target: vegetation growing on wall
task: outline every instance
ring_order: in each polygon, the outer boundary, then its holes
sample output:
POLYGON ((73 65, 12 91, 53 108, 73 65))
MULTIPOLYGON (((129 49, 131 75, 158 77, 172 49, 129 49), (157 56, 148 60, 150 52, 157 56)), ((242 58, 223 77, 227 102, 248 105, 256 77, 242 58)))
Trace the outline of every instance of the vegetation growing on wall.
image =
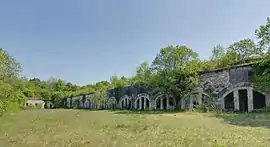
POLYGON ((259 40, 258 43, 257 48, 265 52, 267 52, 266 53, 261 62, 260 62, 254 66, 254 80, 255 82, 254 87, 260 90, 261 91, 268 92, 269 94, 270 90, 270 49, 270 17, 268 17, 266 23, 266 24, 260 26, 260 28, 255 31, 257 39, 259 40))
POLYGON ((22 106, 27 98, 33 98, 42 99, 47 103, 51 101, 55 104, 55 107, 64 107, 63 99, 65 98, 82 94, 93 93, 94 91, 94 98, 97 103, 103 105, 108 99, 107 89, 116 88, 116 101, 119 101, 121 88, 130 85, 142 84, 151 87, 153 93, 158 91, 170 94, 177 99, 189 93, 192 88, 198 84, 200 71, 213 70, 223 68, 228 68, 237 65, 260 62, 254 65, 254 75, 255 87, 260 89, 263 91, 267 91, 270 89, 270 85, 268 81, 270 81, 270 56, 269 52, 270 46, 270 20, 268 17, 266 23, 254 32, 258 40, 257 43, 252 40, 247 38, 233 43, 226 48, 220 45, 214 46, 209 60, 201 61, 197 53, 187 46, 179 45, 170 45, 160 50, 151 64, 144 62, 139 65, 136 69, 136 73, 133 77, 127 78, 123 76, 119 78, 116 76, 112 76, 110 82, 106 81, 102 81, 95 84, 80 86, 64 81, 60 79, 52 78, 46 81, 42 81, 37 78, 28 79, 20 76, 21 66, 15 59, 2 49, 0 49, 0 113, 7 111, 10 105, 16 104, 16 107, 22 106))

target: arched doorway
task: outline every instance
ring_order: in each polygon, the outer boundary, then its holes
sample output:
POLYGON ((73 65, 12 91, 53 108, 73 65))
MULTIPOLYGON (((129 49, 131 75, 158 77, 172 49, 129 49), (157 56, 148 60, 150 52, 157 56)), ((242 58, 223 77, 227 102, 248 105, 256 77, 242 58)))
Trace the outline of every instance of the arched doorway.
POLYGON ((131 100, 129 98, 125 98, 120 101, 121 107, 120 105, 121 109, 131 109, 131 100))
POLYGON ((164 110, 169 110, 174 109, 174 102, 173 98, 168 97, 167 95, 163 94, 164 95, 160 95, 156 97, 155 102, 155 109, 164 110))
POLYGON ((224 98, 225 108, 226 111, 233 111, 234 109, 234 99, 233 92, 230 93, 224 98))
POLYGON ((253 91, 253 105, 254 109, 260 109, 266 106, 266 100, 265 95, 259 92, 255 91, 253 91))
POLYGON ((252 109, 260 109, 266 106, 266 99, 264 94, 260 92, 256 91, 251 87, 238 87, 227 91, 221 98, 224 105, 223 104, 223 109, 227 111, 234 111, 232 110, 245 112, 247 111, 250 112, 254 110, 252 109))
POLYGON ((136 97, 138 98, 135 100, 135 109, 140 110, 150 109, 150 105, 151 105, 149 98, 150 97, 146 94, 140 94, 136 97))

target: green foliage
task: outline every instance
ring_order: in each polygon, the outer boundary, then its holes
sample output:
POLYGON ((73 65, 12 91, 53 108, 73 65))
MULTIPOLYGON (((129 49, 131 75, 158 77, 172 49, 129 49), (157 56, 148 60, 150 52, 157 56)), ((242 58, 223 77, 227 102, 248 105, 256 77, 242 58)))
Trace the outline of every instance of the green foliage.
POLYGON ((211 61, 216 61, 220 60, 221 57, 225 56, 225 48, 221 45, 217 45, 213 47, 212 52, 211 61))
POLYGON ((167 93, 173 97, 178 101, 181 97, 185 97, 195 87, 196 87, 199 82, 199 72, 203 69, 197 53, 192 51, 193 50, 185 46, 169 46, 161 49, 159 54, 157 55, 152 64, 153 73, 154 73, 149 84, 155 93, 159 91, 167 93))
POLYGON ((152 73, 150 65, 149 66, 148 62, 145 61, 141 63, 136 69, 136 75, 130 79, 130 83, 131 85, 140 84, 138 85, 148 84, 150 79, 152 75, 152 73))
POLYGON ((270 92, 270 82, 269 84, 270 76, 270 51, 269 53, 270 45, 270 18, 268 17, 265 25, 261 25, 260 28, 255 31, 258 41, 258 48, 263 51, 266 51, 266 55, 262 58, 261 62, 258 63, 254 65, 253 70, 254 74, 253 78, 254 84, 255 89, 257 89, 264 92, 270 92))
POLYGON ((120 79, 116 76, 112 76, 110 80, 111 82, 111 87, 114 88, 115 88, 115 93, 116 91, 115 98, 116 96, 116 101, 119 102, 120 98, 120 91, 122 87, 123 89, 123 87, 128 85, 129 84, 129 80, 125 77, 123 75, 120 79))
POLYGON ((23 80, 19 77, 19 73, 21 70, 21 64, 17 63, 15 59, 7 54, 4 50, 0 48, 0 115, 4 112, 10 111, 14 110, 18 108, 20 104, 24 103, 26 99, 25 94, 24 96, 25 86, 23 80), (13 105, 16 103, 18 105, 13 105))
POLYGON ((269 82, 270 78, 270 55, 267 55, 262 61, 254 65, 253 68, 254 76, 253 74, 254 87, 260 91, 266 92, 270 92, 270 86, 269 82))
POLYGON ((205 113, 212 112, 218 114, 222 112, 222 111, 217 105, 211 104, 200 104, 202 105, 197 105, 196 107, 192 109, 192 111, 205 113))
POLYGON ((246 61, 244 60, 252 56, 258 56, 262 55, 262 51, 260 49, 256 48, 255 42, 253 40, 249 39, 245 39, 237 42, 235 42, 228 47, 227 52, 233 55, 234 55, 235 61, 235 62, 242 61, 246 61))
POLYGON ((259 111, 265 113, 270 113, 270 105, 267 106, 261 109, 263 110, 259 111))
POLYGON ((93 99, 95 103, 101 106, 104 106, 108 100, 108 96, 107 89, 101 88, 97 90, 92 96, 93 99))
POLYGON ((261 25, 260 28, 255 30, 255 34, 258 40, 259 40, 258 43, 258 47, 260 50, 269 52, 270 46, 270 18, 269 16, 266 20, 266 24, 265 25, 261 25))

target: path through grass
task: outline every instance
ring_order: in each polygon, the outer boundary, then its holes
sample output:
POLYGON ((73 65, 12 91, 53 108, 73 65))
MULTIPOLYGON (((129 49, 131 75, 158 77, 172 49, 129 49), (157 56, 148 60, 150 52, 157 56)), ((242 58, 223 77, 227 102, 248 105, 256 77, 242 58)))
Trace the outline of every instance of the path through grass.
POLYGON ((231 115, 222 115, 216 118, 210 114, 194 113, 175 113, 153 114, 148 113, 144 114, 122 113, 117 112, 99 111, 75 110, 29 110, 13 114, 4 116, 0 118, 0 147, 7 147, 16 146, 21 147, 57 147, 72 146, 76 147, 81 146, 90 147, 88 146, 98 147, 109 146, 107 147, 136 146, 151 146, 155 147, 160 146, 237 146, 253 147, 262 146, 270 146, 270 131, 267 119, 270 115, 259 115, 262 117, 253 117, 251 120, 253 114, 245 115, 247 114, 231 115), (256 126, 248 126, 248 124, 241 124, 241 122, 251 122, 257 119, 257 121, 262 119, 265 124, 256 126))

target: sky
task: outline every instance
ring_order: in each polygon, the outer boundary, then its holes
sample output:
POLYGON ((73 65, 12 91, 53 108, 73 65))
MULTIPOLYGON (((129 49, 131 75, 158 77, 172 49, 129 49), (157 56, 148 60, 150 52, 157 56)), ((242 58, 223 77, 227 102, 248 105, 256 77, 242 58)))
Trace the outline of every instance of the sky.
POLYGON ((171 45, 186 45, 191 48, 199 54, 201 59, 207 59, 211 54, 213 46, 220 44, 225 47, 234 42, 239 40, 248 38, 255 39, 254 31, 261 25, 265 23, 267 16, 270 16, 270 0, 228 0, 224 1, 210 0, 109 0, 0 0, 0 47, 5 50, 19 62, 23 65, 23 70, 22 75, 31 78, 36 77, 46 81, 51 77, 59 78, 79 85, 92 84, 99 81, 105 80, 109 80, 112 75, 129 77, 135 75, 135 68, 143 61, 148 61, 150 64, 161 48, 171 45))

